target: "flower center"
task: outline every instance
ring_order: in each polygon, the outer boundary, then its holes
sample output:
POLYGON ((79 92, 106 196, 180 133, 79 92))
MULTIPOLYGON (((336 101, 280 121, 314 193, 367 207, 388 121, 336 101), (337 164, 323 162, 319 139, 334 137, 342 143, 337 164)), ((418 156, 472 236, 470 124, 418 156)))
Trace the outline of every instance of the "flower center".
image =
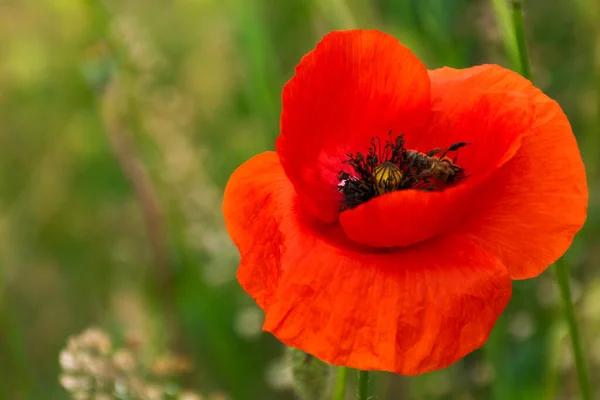
POLYGON ((392 142, 390 131, 390 137, 383 146, 379 137, 372 138, 367 156, 363 156, 359 151, 356 155, 348 154, 348 159, 343 162, 353 167, 354 175, 344 171, 339 171, 338 178, 340 182, 338 189, 344 196, 344 200, 340 210, 351 209, 379 195, 405 189, 415 189, 425 191, 431 191, 442 190, 457 183, 468 176, 461 167, 456 164, 457 155, 452 159, 446 155, 470 144, 466 142, 458 142, 447 148, 436 148, 424 153, 406 149, 402 133, 392 142))

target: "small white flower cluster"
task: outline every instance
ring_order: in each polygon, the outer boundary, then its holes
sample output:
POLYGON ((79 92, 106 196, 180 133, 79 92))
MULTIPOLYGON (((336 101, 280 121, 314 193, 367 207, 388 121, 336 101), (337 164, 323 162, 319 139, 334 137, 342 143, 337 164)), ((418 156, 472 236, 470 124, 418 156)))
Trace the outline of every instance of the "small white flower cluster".
MULTIPOLYGON (((109 336, 101 330, 90 328, 79 335, 69 338, 67 347, 59 353, 59 362, 63 372, 60 377, 60 383, 69 393, 74 400, 114 400, 118 399, 143 400, 206 400, 204 396, 189 390, 182 390, 173 382, 173 378, 190 370, 191 364, 186 358, 169 355, 160 356, 148 364, 143 362, 138 343, 134 341, 125 347, 115 348, 109 336)), ((225 396, 210 395, 208 399, 226 400, 225 396)))

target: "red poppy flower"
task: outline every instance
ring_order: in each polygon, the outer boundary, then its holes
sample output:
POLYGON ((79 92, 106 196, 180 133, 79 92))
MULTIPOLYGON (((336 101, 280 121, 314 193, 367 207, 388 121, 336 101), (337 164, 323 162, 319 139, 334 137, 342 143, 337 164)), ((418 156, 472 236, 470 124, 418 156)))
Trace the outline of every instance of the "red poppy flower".
POLYGON ((236 169, 226 188, 223 207, 227 228, 241 254, 238 281, 266 313, 264 328, 288 345, 304 350, 331 364, 412 375, 446 367, 482 345, 511 295, 511 280, 537 276, 565 252, 586 218, 587 188, 583 164, 570 125, 559 105, 514 72, 490 64, 462 70, 446 68, 430 71, 404 46, 391 36, 375 31, 354 30, 329 33, 299 64, 294 77, 284 86, 280 133, 275 151, 259 154, 236 169))

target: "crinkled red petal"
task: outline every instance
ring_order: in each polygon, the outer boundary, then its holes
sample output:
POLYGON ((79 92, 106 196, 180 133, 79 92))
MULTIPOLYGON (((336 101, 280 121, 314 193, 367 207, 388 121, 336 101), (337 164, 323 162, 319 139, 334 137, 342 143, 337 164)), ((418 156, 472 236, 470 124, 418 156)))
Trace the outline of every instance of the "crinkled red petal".
POLYGON ((223 210, 226 225, 229 235, 240 251, 241 262, 237 272, 237 278, 241 285, 255 300, 260 307, 266 310, 270 304, 281 274, 280 257, 281 234, 279 230, 279 222, 286 210, 282 208, 282 201, 290 202, 295 193, 286 176, 282 172, 278 156, 273 152, 265 152, 254 157, 242 165, 232 175, 224 192, 223 210))
POLYGON ((567 118, 558 104, 518 74, 495 65, 486 65, 460 70, 444 68, 430 72, 433 93, 476 89, 489 92, 506 91, 517 91, 527 96, 535 107, 532 125, 523 138, 521 146, 514 157, 504 165, 480 191, 478 198, 483 206, 468 220, 454 231, 469 237, 499 257, 508 268, 512 279, 524 279, 537 276, 562 255, 572 243, 574 236, 581 228, 586 218, 588 191, 584 167, 578 146, 567 118))
POLYGON ((338 226, 324 224, 304 211, 275 154, 264 153, 243 164, 232 176, 225 192, 224 211, 227 227, 243 257, 238 275, 242 285, 266 312, 265 328, 285 343, 314 355, 329 363, 363 369, 385 370, 408 375, 418 374, 448 366, 485 342, 493 325, 511 297, 511 283, 506 268, 491 254, 464 237, 450 235, 395 251, 370 252, 349 241, 338 226))
POLYGON ((348 236, 354 241, 376 247, 408 246, 454 229, 472 216, 475 211, 481 207, 481 185, 516 154, 521 144, 521 137, 530 130, 534 109, 527 96, 517 92, 473 90, 465 87, 450 88, 444 91, 432 93, 433 118, 426 133, 420 136, 413 149, 425 152, 437 148, 447 148, 458 141, 471 143, 455 152, 447 153, 451 157, 457 156, 456 162, 469 176, 453 186, 440 191, 426 192, 419 190, 402 190, 376 197, 354 209, 342 212, 340 216, 341 225, 348 236))
POLYGON ((397 134, 404 133, 413 140, 415 135, 423 132, 430 110, 429 80, 425 66, 405 47, 392 36, 377 31, 361 30, 333 32, 325 36, 315 49, 307 54, 297 67, 295 75, 285 86, 283 92, 283 108, 281 118, 281 133, 277 141, 277 150, 286 173, 294 185, 302 203, 311 213, 326 222, 334 222, 338 218, 341 196, 337 189, 339 171, 348 167, 341 163, 347 158, 347 154, 361 151, 365 154, 373 136, 387 137, 390 130, 397 134))

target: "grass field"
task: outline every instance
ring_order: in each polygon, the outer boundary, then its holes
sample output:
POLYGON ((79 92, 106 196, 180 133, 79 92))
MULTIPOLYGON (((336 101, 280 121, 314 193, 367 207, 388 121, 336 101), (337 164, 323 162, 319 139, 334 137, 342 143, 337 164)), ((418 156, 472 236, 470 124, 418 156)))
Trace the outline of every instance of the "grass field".
MULTIPOLYGON (((222 190, 231 172, 251 155, 273 148, 278 131, 281 89, 299 60, 329 30, 355 27, 376 28, 393 34, 414 51, 430 68, 495 63, 519 71, 519 60, 505 0, 175 0, 168 2, 153 0, 0 0, 0 399, 70 399, 60 382, 59 354, 70 337, 94 326, 110 336, 114 347, 135 347, 135 360, 143 366, 168 353, 183 356, 188 367, 164 379, 213 399, 258 400, 294 399, 283 346, 270 335, 261 333, 262 313, 234 280, 239 255, 226 234, 221 213, 222 190)), ((525 0, 525 29, 536 84, 560 103, 572 123, 586 166, 590 192, 588 219, 565 258, 572 276, 573 296, 592 379, 600 373, 600 5, 598 1, 525 0)), ((515 282, 513 298, 485 347, 445 370, 411 378, 382 373, 374 375, 376 399, 577 399, 577 379, 553 268, 534 280, 515 282)), ((163 381, 153 376, 146 379, 157 386, 163 381)), ((539 160, 540 169, 553 160, 539 160)))

